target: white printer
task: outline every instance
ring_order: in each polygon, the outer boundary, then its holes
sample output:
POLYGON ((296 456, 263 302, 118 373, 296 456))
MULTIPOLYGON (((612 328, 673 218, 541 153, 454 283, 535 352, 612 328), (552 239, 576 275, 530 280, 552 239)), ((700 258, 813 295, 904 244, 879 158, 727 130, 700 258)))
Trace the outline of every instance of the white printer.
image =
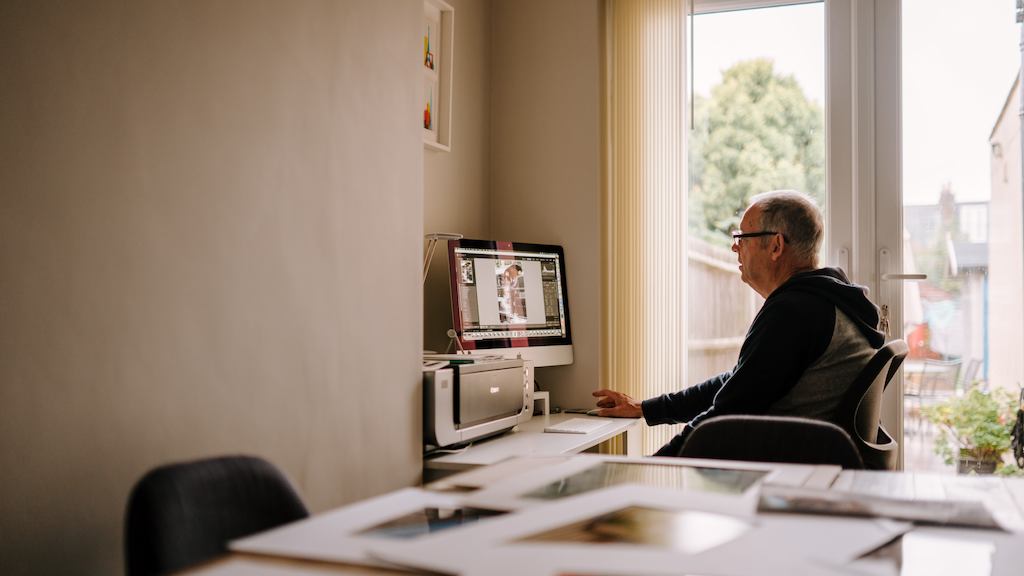
POLYGON ((530 419, 532 415, 534 378, 532 362, 519 359, 505 360, 477 360, 471 363, 453 364, 437 369, 424 368, 423 376, 424 394, 424 443, 439 447, 445 447, 500 433, 530 419))

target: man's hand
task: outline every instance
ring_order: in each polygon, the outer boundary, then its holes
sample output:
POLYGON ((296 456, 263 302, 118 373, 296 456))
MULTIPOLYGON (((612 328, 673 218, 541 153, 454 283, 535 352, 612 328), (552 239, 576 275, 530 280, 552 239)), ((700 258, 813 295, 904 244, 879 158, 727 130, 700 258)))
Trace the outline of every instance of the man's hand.
POLYGON ((643 416, 640 402, 635 401, 628 395, 608 389, 599 389, 591 394, 598 398, 597 405, 600 409, 596 412, 596 416, 637 418, 643 416))

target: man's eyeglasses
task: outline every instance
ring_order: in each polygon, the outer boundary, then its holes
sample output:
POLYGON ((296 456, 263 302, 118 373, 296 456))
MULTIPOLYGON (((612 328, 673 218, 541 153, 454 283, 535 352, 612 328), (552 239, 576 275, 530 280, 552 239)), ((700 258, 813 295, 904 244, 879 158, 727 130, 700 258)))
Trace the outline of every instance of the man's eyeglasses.
MULTIPOLYGON (((731 235, 733 239, 733 242, 738 244, 742 239, 749 238, 769 236, 782 233, 775 231, 760 231, 743 233, 737 230, 732 232, 731 235)), ((785 234, 782 238, 786 239, 785 234)))

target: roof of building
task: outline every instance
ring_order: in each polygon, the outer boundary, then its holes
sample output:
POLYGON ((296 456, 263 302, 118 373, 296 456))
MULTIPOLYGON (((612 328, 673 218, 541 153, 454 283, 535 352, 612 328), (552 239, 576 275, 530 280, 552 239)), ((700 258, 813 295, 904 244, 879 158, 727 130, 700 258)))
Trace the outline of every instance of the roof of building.
POLYGON ((956 267, 959 271, 974 270, 987 270, 988 266, 988 245, 985 241, 980 243, 953 241, 953 249, 955 256, 956 267))
POLYGON ((1003 106, 990 132, 989 141, 993 140, 1000 124, 1013 113, 1015 112, 1017 103, 1013 97, 1015 89, 1019 86, 1020 80, 1020 72, 1018 71, 1010 88, 1003 106))

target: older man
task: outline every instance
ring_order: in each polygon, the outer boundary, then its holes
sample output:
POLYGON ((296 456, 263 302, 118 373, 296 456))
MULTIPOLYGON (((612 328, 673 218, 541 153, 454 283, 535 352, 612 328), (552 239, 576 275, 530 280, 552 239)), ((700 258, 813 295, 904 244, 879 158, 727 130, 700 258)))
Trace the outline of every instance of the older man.
POLYGON ((816 204, 806 195, 792 191, 777 191, 754 195, 733 238, 732 251, 737 253, 742 280, 766 300, 749 328, 733 369, 687 389, 638 402, 621 393, 605 389, 594 391, 601 416, 644 417, 648 424, 685 423, 685 429, 655 454, 661 456, 677 456, 690 430, 705 419, 724 414, 785 415, 831 420, 849 385, 885 340, 878 328, 878 308, 867 299, 865 288, 852 284, 839 268, 818 268, 818 256, 823 236, 822 216, 816 204))

